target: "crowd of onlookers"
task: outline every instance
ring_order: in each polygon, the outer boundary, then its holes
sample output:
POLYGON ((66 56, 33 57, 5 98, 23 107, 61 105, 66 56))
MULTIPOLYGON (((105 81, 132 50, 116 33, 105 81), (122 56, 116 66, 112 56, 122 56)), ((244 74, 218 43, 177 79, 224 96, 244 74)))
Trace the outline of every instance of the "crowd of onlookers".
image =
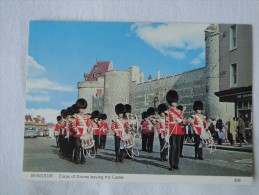
MULTIPOLYGON (((208 128, 213 138, 214 142, 218 145, 222 145, 223 142, 228 143, 232 146, 235 146, 238 142, 238 146, 242 147, 242 143, 247 143, 247 137, 245 127, 245 122, 242 115, 239 118, 230 116, 229 120, 224 123, 218 114, 214 118, 210 119, 207 120, 208 128)), ((190 125, 187 125, 186 128, 185 141, 188 142, 192 142, 194 141, 193 136, 193 131, 190 125)))

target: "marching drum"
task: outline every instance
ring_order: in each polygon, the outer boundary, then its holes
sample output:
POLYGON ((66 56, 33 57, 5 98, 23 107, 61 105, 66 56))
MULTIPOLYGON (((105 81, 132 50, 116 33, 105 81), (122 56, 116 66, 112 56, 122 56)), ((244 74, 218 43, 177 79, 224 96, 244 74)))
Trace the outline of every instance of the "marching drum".
POLYGON ((81 142, 83 149, 92 149, 90 148, 94 147, 95 141, 93 139, 93 135, 89 133, 82 135, 80 139, 81 139, 81 142))
POLYGON ((121 141, 122 140, 124 144, 124 148, 127 149, 132 148, 133 147, 135 143, 134 142, 133 136, 131 134, 127 133, 125 134, 121 137, 121 141))

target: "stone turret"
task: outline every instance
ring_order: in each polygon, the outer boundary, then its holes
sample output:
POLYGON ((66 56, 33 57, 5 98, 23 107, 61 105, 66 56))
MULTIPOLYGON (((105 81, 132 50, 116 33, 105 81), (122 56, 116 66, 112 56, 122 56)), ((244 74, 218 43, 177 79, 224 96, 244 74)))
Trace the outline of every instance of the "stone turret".
POLYGON ((219 98, 214 94, 215 92, 219 91, 219 35, 220 37, 219 29, 219 25, 215 24, 211 24, 205 31, 205 64, 206 62, 204 76, 206 81, 205 108, 205 112, 206 116, 211 117, 212 117, 217 114, 225 121, 234 113, 234 105, 230 103, 223 103, 219 102, 219 98))
POLYGON ((119 103, 125 104, 129 103, 130 86, 131 82, 130 71, 118 70, 111 70, 113 71, 108 71, 105 73, 104 86, 104 111, 107 115, 107 122, 109 123, 117 118, 117 116, 115 112, 115 105, 119 103))

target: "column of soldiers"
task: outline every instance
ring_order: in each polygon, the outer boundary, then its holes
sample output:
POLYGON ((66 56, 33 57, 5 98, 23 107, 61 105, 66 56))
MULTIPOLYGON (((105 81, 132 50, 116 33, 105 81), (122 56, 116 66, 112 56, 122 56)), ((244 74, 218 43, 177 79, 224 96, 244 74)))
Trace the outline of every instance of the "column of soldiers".
MULTIPOLYGON (((141 133, 142 141, 142 151, 153 152, 153 144, 155 131, 158 135, 160 144, 160 161, 167 161, 167 155, 169 159, 169 170, 179 169, 179 157, 183 156, 182 153, 183 143, 185 132, 184 127, 188 124, 190 124, 195 133, 195 159, 203 160, 203 154, 201 144, 202 140, 200 136, 207 127, 205 116, 202 114, 203 106, 202 102, 198 101, 194 102, 193 107, 195 114, 188 120, 185 118, 184 113, 185 109, 181 106, 177 105, 179 98, 178 93, 173 90, 169 90, 166 96, 166 98, 169 108, 165 103, 158 105, 157 109, 151 107, 147 109, 147 111, 142 113, 142 120, 138 129, 141 133), (155 114, 157 110, 159 117, 155 114)), ((59 137, 60 153, 65 157, 77 164, 81 163, 84 164, 86 156, 85 157, 86 152, 82 145, 85 141, 83 138, 86 134, 91 134, 94 141, 93 153, 97 153, 97 148, 105 149, 106 137, 109 130, 107 123, 104 121, 108 118, 106 114, 102 114, 98 111, 95 111, 90 114, 84 114, 87 107, 87 101, 81 98, 77 100, 75 104, 65 110, 61 110, 61 116, 56 117, 58 122, 56 126, 60 133, 59 137)), ((125 158, 132 158, 131 150, 127 150, 127 146, 134 142, 134 137, 132 132, 137 128, 132 123, 133 114, 131 112, 131 105, 119 103, 115 107, 115 112, 118 117, 112 121, 111 130, 114 134, 115 158, 115 162, 123 163, 125 158), (126 139, 127 135, 132 135, 126 139)))
POLYGON ((203 160, 203 154, 201 145, 202 139, 200 137, 203 131, 207 130, 206 117, 202 113, 203 107, 203 103, 200 101, 195 101, 193 105, 193 109, 195 113, 187 120, 184 115, 185 109, 182 105, 177 105, 179 98, 177 91, 171 90, 166 94, 166 99, 169 107, 163 103, 157 106, 157 111, 159 118, 155 117, 155 109, 151 107, 146 111, 142 113, 142 120, 140 125, 142 138, 142 151, 152 152, 154 136, 152 132, 157 131, 160 144, 160 161, 167 161, 167 155, 169 159, 169 170, 179 169, 179 157, 183 157, 182 150, 183 152, 183 145, 185 133, 185 127, 190 124, 194 131, 195 145, 195 159, 203 160))

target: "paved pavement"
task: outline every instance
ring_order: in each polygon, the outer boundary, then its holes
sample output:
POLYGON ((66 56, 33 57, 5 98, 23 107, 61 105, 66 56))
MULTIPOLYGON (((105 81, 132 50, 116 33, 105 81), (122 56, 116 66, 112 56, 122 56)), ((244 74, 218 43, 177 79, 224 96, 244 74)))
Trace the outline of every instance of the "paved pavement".
MULTIPOLYGON (((23 170, 26 172, 70 172, 93 173, 115 173, 138 174, 154 174, 177 175, 195 175, 218 176, 252 176, 253 172, 253 154, 250 152, 227 150, 222 150, 218 149, 212 153, 205 149, 204 152, 204 161, 194 159, 194 147, 185 145, 183 151, 184 157, 180 159, 180 170, 168 171, 168 162, 163 162, 159 161, 160 154, 159 153, 159 147, 158 138, 155 138, 154 147, 154 153, 149 153, 140 151, 140 156, 133 159, 126 159, 124 163, 115 163, 114 144, 113 137, 109 137, 107 137, 107 142, 106 149, 98 150, 98 153, 95 159, 88 158, 86 164, 80 164, 78 165, 65 159, 62 159, 56 147, 54 139, 40 138, 29 138, 25 139, 24 150, 24 163, 23 170)), ((140 149, 141 144, 141 140, 137 140, 137 145, 140 149)))

